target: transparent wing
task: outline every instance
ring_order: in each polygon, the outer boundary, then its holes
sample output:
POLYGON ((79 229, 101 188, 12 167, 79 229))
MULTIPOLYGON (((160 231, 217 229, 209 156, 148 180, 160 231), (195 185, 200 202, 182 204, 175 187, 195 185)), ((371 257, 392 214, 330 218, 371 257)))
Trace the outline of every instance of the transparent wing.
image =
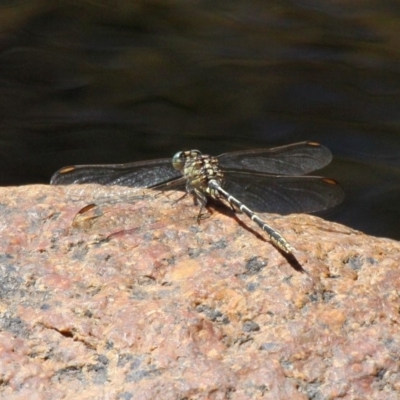
POLYGON ((70 166, 62 168, 55 173, 52 177, 50 183, 54 185, 61 185, 91 183, 96 183, 104 185, 114 185, 134 187, 150 188, 162 185, 169 182, 172 183, 175 179, 179 178, 183 175, 172 167, 171 158, 121 164, 85 165, 70 166))
POLYGON ((311 176, 289 177, 291 176, 275 176, 263 174, 250 173, 235 171, 226 171, 225 176, 224 189, 251 209, 256 212, 264 212, 284 214, 297 213, 308 213, 320 211, 330 208, 340 203, 344 198, 344 193, 342 189, 335 180, 327 178, 311 176))
POLYGON ((259 149, 226 153, 218 156, 218 158, 221 168, 226 169, 233 169, 244 170, 283 175, 303 175, 324 167, 332 161, 332 156, 329 150, 325 147, 315 142, 302 142, 279 147, 266 149, 259 149))

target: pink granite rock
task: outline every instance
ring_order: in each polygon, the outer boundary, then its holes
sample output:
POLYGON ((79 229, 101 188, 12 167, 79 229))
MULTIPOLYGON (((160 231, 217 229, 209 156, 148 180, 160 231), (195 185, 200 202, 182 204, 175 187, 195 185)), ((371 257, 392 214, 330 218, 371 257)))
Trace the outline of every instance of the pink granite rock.
POLYGON ((1 376, 0 397, 10 399, 232 399, 398 399, 400 388, 400 244, 392 240, 370 237, 346 227, 308 215, 265 216, 266 221, 281 232, 296 250, 296 260, 285 258, 245 217, 233 214, 228 208, 214 207, 212 216, 198 224, 195 218, 197 211, 189 196, 178 202, 179 193, 157 194, 120 188, 102 188, 93 185, 64 187, 31 186, 0 189, 0 372, 1 376), (106 195, 116 199, 123 191, 125 197, 143 195, 132 202, 107 204, 75 218, 80 208, 106 195))

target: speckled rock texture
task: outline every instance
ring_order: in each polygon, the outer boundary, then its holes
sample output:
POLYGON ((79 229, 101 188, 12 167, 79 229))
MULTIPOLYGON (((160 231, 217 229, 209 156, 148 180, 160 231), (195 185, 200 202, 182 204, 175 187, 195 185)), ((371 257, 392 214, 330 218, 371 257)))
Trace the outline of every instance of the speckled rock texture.
POLYGON ((135 201, 113 202, 119 195, 127 199, 138 195, 138 191, 120 188, 102 188, 93 185, 64 187, 33 186, 0 188, 0 399, 163 399, 167 400, 222 399, 238 400, 257 399, 399 399, 400 387, 400 244, 392 240, 370 237, 346 227, 308 215, 265 216, 266 221, 279 230, 296 249, 295 259, 285 257, 243 216, 221 206, 211 206, 212 216, 198 223, 195 218, 198 211, 189 196, 177 201, 181 194, 172 192, 157 194, 141 191, 135 201), (76 216, 80 208, 94 201, 102 205, 86 213, 76 216), (109 204, 103 203, 102 196, 110 196, 109 204))

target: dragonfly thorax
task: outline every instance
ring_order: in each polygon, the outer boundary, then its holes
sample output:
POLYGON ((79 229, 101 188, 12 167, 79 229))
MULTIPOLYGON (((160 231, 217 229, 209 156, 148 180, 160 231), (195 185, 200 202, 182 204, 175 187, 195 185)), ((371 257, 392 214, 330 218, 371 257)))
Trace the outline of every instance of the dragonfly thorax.
POLYGON ((209 186, 209 182, 211 181, 217 184, 222 185, 223 177, 223 173, 219 167, 217 158, 207 155, 203 155, 197 150, 193 150, 189 151, 177 152, 173 158, 173 166, 182 172, 183 176, 187 179, 187 187, 188 191, 193 192, 201 191, 201 192, 206 193, 212 197, 218 197, 213 188, 209 186))

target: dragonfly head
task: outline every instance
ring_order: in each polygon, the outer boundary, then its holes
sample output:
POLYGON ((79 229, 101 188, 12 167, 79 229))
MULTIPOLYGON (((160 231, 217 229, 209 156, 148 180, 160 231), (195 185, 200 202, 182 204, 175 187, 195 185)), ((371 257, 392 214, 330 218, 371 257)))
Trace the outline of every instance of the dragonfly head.
POLYGON ((184 169, 186 161, 189 159, 192 159, 201 156, 201 152, 198 150, 192 150, 188 151, 180 151, 175 154, 172 159, 172 163, 174 168, 180 171, 184 169))

